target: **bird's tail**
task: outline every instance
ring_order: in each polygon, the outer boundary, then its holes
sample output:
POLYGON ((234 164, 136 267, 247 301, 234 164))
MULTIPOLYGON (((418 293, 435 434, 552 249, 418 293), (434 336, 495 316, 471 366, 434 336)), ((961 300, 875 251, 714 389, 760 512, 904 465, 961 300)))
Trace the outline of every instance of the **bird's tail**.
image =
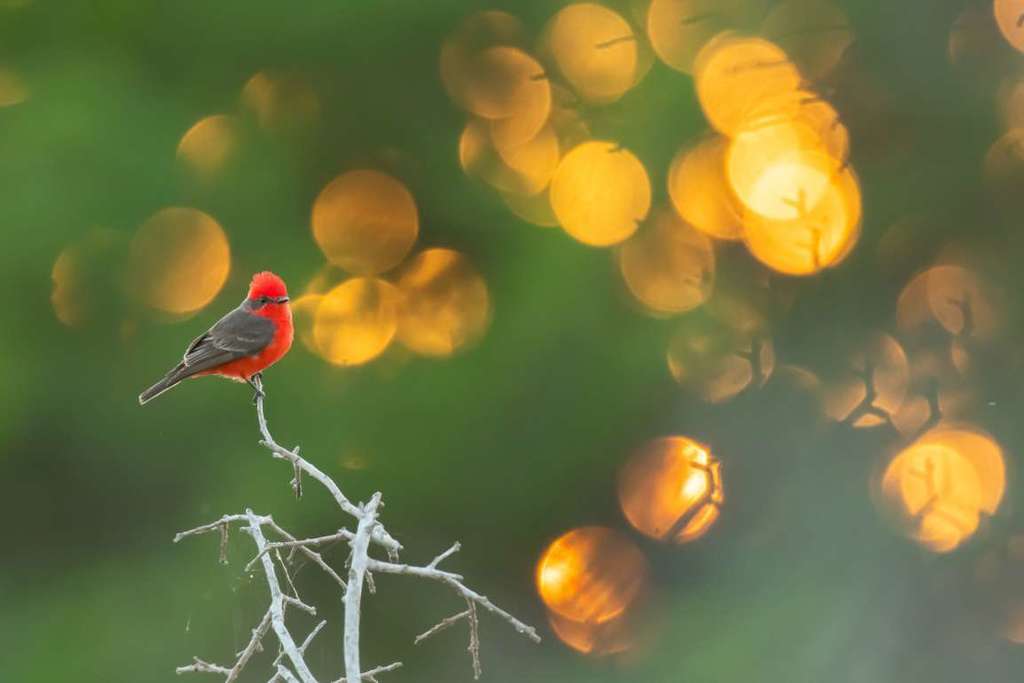
POLYGON ((187 376, 180 372, 181 368, 177 367, 160 380, 140 394, 138 398, 140 405, 143 405, 177 385, 187 376))

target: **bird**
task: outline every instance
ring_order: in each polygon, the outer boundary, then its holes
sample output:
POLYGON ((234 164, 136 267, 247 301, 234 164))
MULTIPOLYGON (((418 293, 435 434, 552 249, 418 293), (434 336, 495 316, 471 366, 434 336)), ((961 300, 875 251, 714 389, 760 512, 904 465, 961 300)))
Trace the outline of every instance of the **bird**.
POLYGON ((177 385, 186 378, 210 375, 218 375, 241 382, 246 382, 255 389, 254 402, 262 396, 262 371, 281 359, 290 350, 294 335, 290 305, 285 282, 278 276, 268 270, 253 275, 247 296, 238 307, 223 317, 206 332, 193 340, 188 346, 181 361, 162 378, 139 395, 139 404, 143 405, 177 385))

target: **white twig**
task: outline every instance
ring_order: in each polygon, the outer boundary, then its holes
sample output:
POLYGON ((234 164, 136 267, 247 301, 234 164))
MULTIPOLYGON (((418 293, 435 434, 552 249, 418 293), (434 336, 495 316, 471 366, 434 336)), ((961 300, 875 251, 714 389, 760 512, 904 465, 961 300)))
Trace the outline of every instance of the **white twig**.
POLYGON ((426 631, 415 637, 414 644, 417 645, 424 640, 448 628, 461 620, 470 616, 470 611, 467 609, 457 614, 447 617, 436 624, 426 631))
POLYGON ((506 621, 519 633, 538 643, 541 639, 534 628, 522 622, 504 610, 496 606, 486 597, 465 586, 460 575, 429 567, 422 567, 376 560, 371 558, 368 565, 369 569, 378 573, 401 574, 434 580, 447 584, 462 597, 473 602, 506 621))
POLYGON ((353 682, 361 678, 360 656, 360 624, 362 589, 367 566, 370 560, 367 554, 372 530, 376 527, 377 510, 381 500, 380 492, 374 494, 369 502, 362 510, 362 515, 354 538, 350 541, 351 555, 347 584, 344 600, 345 615, 344 620, 344 656, 346 677, 353 682))
MULTIPOLYGON (((261 559, 270 594, 271 601, 269 610, 271 617, 271 624, 282 648, 291 661, 300 680, 304 683, 317 683, 305 662, 286 626, 284 618, 285 607, 287 603, 286 596, 281 592, 272 557, 264 553, 261 559)), ((262 532, 260 519, 247 508, 246 515, 249 521, 248 531, 253 538, 258 550, 262 552, 268 542, 262 532)), ((302 605, 298 600, 293 601, 302 605)))
POLYGON ((432 560, 427 566, 429 568, 435 568, 443 561, 461 549, 461 545, 459 542, 455 542, 452 546, 432 560))

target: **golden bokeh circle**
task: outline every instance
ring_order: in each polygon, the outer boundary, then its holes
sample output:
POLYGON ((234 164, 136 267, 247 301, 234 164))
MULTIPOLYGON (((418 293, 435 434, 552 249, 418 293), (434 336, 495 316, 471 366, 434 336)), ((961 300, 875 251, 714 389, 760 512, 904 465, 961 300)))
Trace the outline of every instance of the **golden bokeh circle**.
POLYGON ((191 127, 181 138, 176 153, 178 160, 202 177, 210 177, 221 171, 238 149, 239 143, 239 131, 236 119, 228 115, 214 115, 203 118, 191 127))
POLYGON ((620 272, 631 294, 650 311, 656 314, 678 314, 695 308, 707 300, 713 290, 715 271, 715 253, 709 238, 683 221, 671 209, 661 208, 653 213, 643 228, 620 247, 618 257, 620 272))
POLYGON ((720 507, 724 500, 719 462, 711 454, 707 447, 687 437, 671 436, 648 441, 632 455, 620 472, 618 482, 618 498, 624 515, 637 530, 653 539, 683 543, 692 541, 704 535, 719 516, 720 507))
POLYGON ((1024 14, 1024 3, 1020 0, 993 0, 993 12, 1000 32, 1009 44, 1018 51, 1024 52, 1024 22, 1021 18, 1024 14))
POLYGON ((667 367, 676 382, 691 389, 708 403, 719 404, 732 399, 745 390, 762 386, 772 376, 775 366, 775 354, 772 340, 757 330, 729 329, 721 325, 714 325, 707 329, 692 329, 684 324, 670 339, 666 354, 667 367))
POLYGON ((422 251, 403 268, 397 284, 403 296, 398 332, 399 340, 411 350, 422 355, 440 357, 447 356, 475 342, 483 336, 489 323, 491 314, 489 291, 485 281, 466 256, 451 249, 434 248, 422 251))
POLYGON ((546 549, 537 564, 535 579, 538 592, 546 607, 554 613, 571 621, 597 624, 606 622, 624 613, 638 599, 646 584, 649 572, 646 558, 633 542, 621 533, 602 527, 590 526, 572 530, 553 541, 546 549))
POLYGON ((481 50, 467 66, 467 70, 456 89, 458 100, 468 112, 487 119, 504 119, 522 114, 524 108, 537 108, 537 103, 550 102, 550 84, 544 74, 543 68, 535 58, 519 48, 501 45, 481 50))
POLYGON ((230 248, 225 232, 216 220, 196 208, 170 207, 158 211, 142 224, 131 241, 129 252, 129 276, 133 289, 147 305, 164 312, 181 315, 193 312, 207 305, 220 291, 227 279, 230 269, 230 248))
POLYGON ((699 230, 717 239, 730 240, 741 239, 743 232, 740 212, 725 177, 725 155, 729 147, 729 140, 720 136, 710 136, 691 148, 680 151, 671 164, 668 176, 668 191, 674 207, 682 218, 699 230))
POLYGON ((459 141, 459 154, 460 164, 466 173, 479 177, 500 192, 525 196, 536 195, 545 189, 551 180, 560 159, 558 138, 550 126, 544 126, 535 137, 524 143, 506 147, 497 147, 488 133, 488 123, 479 119, 471 119, 465 127, 459 141))
POLYGON ((319 119, 321 108, 320 99, 310 82, 300 74, 279 72, 257 72, 243 86, 241 98, 243 105, 253 113, 261 126, 272 131, 288 132, 306 130, 319 119))
POLYGON ((871 336, 861 348, 851 354, 844 374, 828 384, 824 394, 824 405, 826 414, 836 421, 845 422, 856 428, 874 427, 886 423, 886 415, 891 419, 903 405, 910 379, 910 368, 906 354, 899 342, 889 334, 878 333, 871 336))
POLYGON ((648 175, 642 163, 630 152, 611 142, 591 141, 576 146, 562 158, 551 181, 550 196, 551 206, 563 229, 572 237, 583 243, 594 246, 608 246, 621 242, 633 234, 650 209, 651 191, 648 175))
POLYGON ((543 42, 545 51, 549 52, 562 75, 584 101, 597 104, 606 104, 617 100, 633 86, 637 79, 639 64, 639 51, 632 27, 621 15, 605 6, 584 2, 569 5, 558 11, 545 26, 543 42))
POLYGON ((377 171, 364 169, 347 172, 332 180, 320 193, 314 203, 312 213, 312 230, 315 239, 328 260, 351 273, 370 275, 386 271, 398 264, 411 249, 418 235, 419 221, 415 200, 403 183, 388 175, 377 171))
POLYGON ((442 82, 450 97, 466 109, 466 91, 473 87, 473 81, 478 78, 485 78, 486 74, 478 73, 478 62, 480 54, 490 48, 500 46, 520 46, 524 38, 523 24, 517 17, 502 11, 490 10, 475 13, 466 17, 456 29, 442 43, 440 55, 440 73, 442 82))
POLYGON ((351 366, 364 364, 379 356, 388 346, 396 333, 401 303, 401 296, 397 288, 389 282, 377 278, 357 277, 345 281, 321 297, 316 308, 313 327, 313 337, 320 355, 330 363, 341 366, 351 366))
POLYGON ((635 645, 636 635, 628 615, 621 615, 599 623, 591 621, 577 621, 565 618, 557 613, 549 610, 547 614, 548 621, 555 635, 569 647, 583 654, 597 657, 618 654, 629 650, 635 645))
MULTIPOLYGON (((745 225, 744 239, 752 254, 760 261, 777 272, 790 275, 809 275, 837 265, 851 252, 860 236, 861 218, 861 199, 859 183, 849 168, 831 177, 816 205, 807 207, 797 195, 795 203, 799 216, 789 220, 772 220, 749 211, 744 217, 745 225)), ((824 159, 811 173, 819 173, 830 164, 832 160, 824 159)), ((783 204, 775 204, 782 212, 783 204)), ((807 169, 800 166, 801 174, 807 169)))
POLYGON ((749 118, 765 100, 799 90, 803 80, 802 76, 780 47, 764 39, 726 33, 718 36, 703 47, 697 57, 694 69, 698 99, 710 124, 724 135, 735 135, 749 118))
POLYGON ((776 42, 800 67, 802 73, 810 82, 818 82, 829 74, 840 61, 856 38, 845 12, 831 0, 784 0, 775 6, 761 24, 761 33, 767 38, 776 42))
POLYGON ((991 437, 973 428, 960 426, 941 426, 927 433, 893 458, 883 474, 880 487, 885 500, 909 535, 926 548, 939 553, 951 552, 973 535, 979 525, 981 514, 993 514, 1001 501, 1005 488, 1005 466, 1001 448, 991 437))

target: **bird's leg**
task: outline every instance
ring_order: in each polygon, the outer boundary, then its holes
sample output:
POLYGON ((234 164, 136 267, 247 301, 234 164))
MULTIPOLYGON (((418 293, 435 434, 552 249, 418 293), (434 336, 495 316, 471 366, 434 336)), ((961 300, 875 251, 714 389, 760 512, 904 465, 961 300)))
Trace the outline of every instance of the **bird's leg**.
POLYGON ((265 398, 265 393, 262 387, 262 373, 256 373, 246 380, 254 390, 253 403, 254 405, 260 399, 265 398))

